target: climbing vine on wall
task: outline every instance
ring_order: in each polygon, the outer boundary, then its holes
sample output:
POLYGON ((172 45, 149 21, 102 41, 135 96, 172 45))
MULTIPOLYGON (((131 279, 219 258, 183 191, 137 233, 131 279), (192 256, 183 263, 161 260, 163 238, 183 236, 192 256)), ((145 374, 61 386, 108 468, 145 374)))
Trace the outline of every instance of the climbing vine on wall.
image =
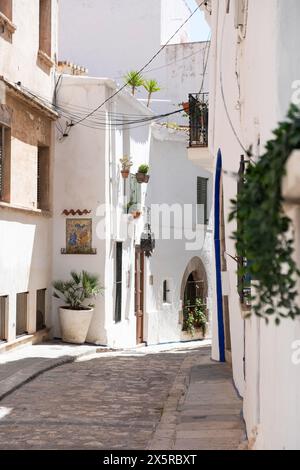
POLYGON ((292 221, 284 213, 281 187, 287 161, 292 151, 300 148, 300 112, 297 106, 292 105, 285 121, 280 123, 278 128, 274 132, 274 138, 267 143, 266 152, 256 164, 250 161, 245 174, 244 184, 236 199, 232 201, 233 207, 229 220, 237 220, 237 230, 234 234, 238 256, 245 257, 248 261, 240 271, 240 276, 250 276, 253 282, 252 310, 257 316, 262 317, 268 322, 270 318, 274 318, 277 326, 283 318, 295 318, 300 315, 300 309, 297 304, 297 279, 300 273, 293 258, 294 248, 294 240, 292 230, 292 221))

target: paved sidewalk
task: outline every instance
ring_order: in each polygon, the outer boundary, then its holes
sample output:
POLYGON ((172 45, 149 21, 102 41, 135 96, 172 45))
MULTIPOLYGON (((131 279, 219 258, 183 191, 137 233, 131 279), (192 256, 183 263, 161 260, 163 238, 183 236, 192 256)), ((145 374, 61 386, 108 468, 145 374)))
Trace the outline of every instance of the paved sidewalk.
POLYGON ((242 414, 242 399, 238 397, 237 393, 233 385, 231 368, 226 364, 222 364, 211 361, 209 348, 201 348, 197 357, 187 358, 183 364, 171 391, 160 422, 147 448, 157 450, 161 449, 176 450, 235 450, 247 448, 246 434, 242 414), (185 387, 185 394, 181 393, 185 387))
POLYGON ((53 341, 44 343, 37 345, 31 345, 20 347, 10 351, 0 354, 0 400, 24 384, 46 371, 50 370, 63 364, 72 362, 78 358, 87 355, 94 354, 103 349, 100 347, 85 345, 80 346, 64 344, 58 341, 53 341))

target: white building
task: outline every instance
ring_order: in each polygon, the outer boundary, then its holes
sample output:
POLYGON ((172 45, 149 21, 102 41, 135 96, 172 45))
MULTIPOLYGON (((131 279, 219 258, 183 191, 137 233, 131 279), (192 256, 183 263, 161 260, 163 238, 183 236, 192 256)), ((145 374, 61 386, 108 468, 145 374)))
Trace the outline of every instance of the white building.
MULTIPOLYGON (((131 70, 139 70, 170 38, 189 16, 191 12, 185 0, 152 0, 150 9, 148 0, 64 0, 60 2, 59 59, 82 64, 87 67, 91 76, 111 77, 122 85, 126 73, 131 70)), ((188 94, 199 92, 202 85, 202 91, 207 91, 208 85, 208 69, 201 85, 208 48, 207 42, 190 42, 190 22, 187 23, 143 73, 145 79, 156 79, 162 91, 154 94, 151 107, 157 113, 167 113, 177 110, 182 104, 188 100, 188 94)), ((146 93, 142 86, 137 91, 137 98, 146 99, 146 93)), ((170 116, 169 121, 178 122, 178 115, 170 116)))
MULTIPOLYGON (((157 236, 154 256, 144 263, 141 286, 140 310, 144 315, 144 330, 142 340, 150 344, 193 339, 183 331, 183 314, 186 286, 193 285, 200 292, 199 296, 207 305, 209 317, 211 317, 212 241, 211 211, 212 203, 212 172, 186 161, 188 136, 185 130, 172 125, 168 128, 154 125, 149 136, 148 149, 143 150, 150 161, 151 178, 146 190, 146 207, 153 204, 178 205, 190 204, 196 214, 197 202, 201 203, 201 196, 205 199, 205 220, 200 227, 196 227, 196 220, 190 221, 189 236, 198 230, 201 241, 196 249, 186 249, 189 240, 183 238, 179 240, 162 240, 157 236), (197 187, 197 182, 199 187, 203 183, 203 193, 197 187)), ((92 75, 107 76, 121 80, 126 71, 140 68, 169 38, 191 13, 183 0, 152 1, 151 12, 147 10, 145 1, 78 1, 74 2, 65 1, 61 4, 60 19, 60 59, 83 64, 92 75), (136 47, 137 38, 142 47, 136 47), (110 27, 111 23, 115 25, 114 31, 110 27), (132 25, 136 26, 133 35, 132 25), (100 46, 105 42, 107 48, 100 46)), ((151 110, 163 113, 178 110, 181 102, 188 100, 189 93, 204 91, 207 86, 207 76, 206 59, 209 47, 208 42, 190 44, 187 26, 158 57, 148 75, 152 73, 162 86, 162 90, 152 102, 151 110)), ((121 325, 113 326, 114 293, 109 287, 102 302, 106 305, 97 310, 92 331, 97 323, 102 332, 96 337, 90 334, 88 339, 110 345, 131 345, 136 334, 134 320, 126 326, 128 334, 124 336, 121 325)), ((64 76, 59 93, 59 100, 69 111, 80 110, 77 105, 91 109, 101 102, 101 97, 85 95, 74 83, 84 83, 84 78, 70 81, 75 85, 67 87, 66 83, 71 79, 64 76)), ((89 135, 88 147, 92 150, 101 134, 76 126, 68 138, 57 144, 58 154, 77 155, 78 149, 77 140, 82 133, 89 135)), ((60 243, 55 245, 54 262, 55 277, 60 277, 71 269, 73 258, 57 257, 64 239, 64 230, 60 229, 60 243)), ((106 263, 100 276, 106 280, 105 286, 111 286, 115 280, 113 242, 109 241, 106 256, 110 263, 106 263)), ((79 207, 59 207, 56 214, 63 228, 64 220, 60 213, 66 209, 90 209, 91 201, 85 202, 83 190, 76 198, 79 207)), ((133 292, 128 284, 128 301, 124 300, 124 319, 134 316, 133 292)), ((124 253, 134 263, 132 246, 139 243, 140 232, 137 238, 132 238, 130 251, 124 244, 124 253)), ((100 179, 110 193, 110 183, 103 171, 100 179)), ((140 101, 138 114, 152 113, 140 101)), ((111 146, 112 157, 116 163, 120 155, 111 146)), ((126 113, 122 104, 117 101, 116 106, 119 113, 126 113)), ((170 122, 179 120, 176 115, 163 119, 170 122)), ((137 102, 131 96, 131 115, 137 102)), ((126 150, 136 159, 134 147, 126 150)), ((64 176, 66 168, 61 168, 55 172, 64 176)), ((73 192, 67 203, 72 206, 73 192)), ((86 79, 91 91, 92 79, 86 79)), ((103 131, 101 139, 106 142, 107 137, 103 131)), ((60 192, 57 201, 61 199, 65 191, 60 192)), ((109 202, 107 195, 100 202, 109 202)), ((128 91, 118 96, 129 96, 128 91)), ((94 201, 92 205, 94 214, 96 206, 94 201)), ((145 217, 141 227, 149 220, 145 217)), ((97 267, 101 262, 95 257, 97 267)), ((75 264, 82 263, 82 256, 75 264)), ((78 166, 82 158, 78 154, 78 166)), ((89 261, 89 265, 93 268, 93 261, 89 261)), ((104 96, 111 96, 112 90, 104 96)), ((97 150, 91 158, 96 158, 97 150)), ((133 265, 125 273, 133 269, 133 265)))
POLYGON ((51 178, 53 153, 52 136, 52 126, 57 117, 56 113, 35 96, 40 95, 52 99, 54 87, 54 68, 57 51, 57 0, 34 0, 29 2, 6 0, 0 0, 0 7, 0 349, 6 348, 7 343, 19 343, 33 340, 32 336, 39 329, 45 335, 45 326, 51 326, 50 311, 51 261, 52 207, 52 191, 51 178))
MULTIPOLYGON (((151 178, 146 197, 146 204, 152 207, 152 229, 156 235, 156 245, 154 254, 149 261, 149 272, 147 292, 146 315, 147 332, 146 336, 148 344, 183 341, 202 338, 202 333, 198 330, 194 336, 183 330, 184 324, 183 308, 189 303, 195 306, 195 299, 199 297, 207 306, 208 323, 210 322, 212 311, 212 253, 212 174, 205 170, 186 160, 187 130, 172 129, 165 126, 154 124, 152 130, 150 157, 151 178), (205 186, 205 206, 203 213, 197 210, 197 204, 203 203, 199 199, 199 187, 203 182, 205 186), (163 215, 160 220, 156 212, 156 206, 160 208, 163 215), (189 217, 189 210, 193 211, 193 216, 189 217)), ((208 328, 207 334, 211 333, 208 328)))
MULTIPOLYGON (((102 107, 100 112, 83 123, 70 129, 68 137, 63 137, 57 132, 54 174, 54 229, 53 252, 53 275, 55 279, 68 279, 72 270, 85 270, 99 275, 101 284, 105 287, 104 294, 96 299, 95 312, 87 338, 88 342, 116 347, 132 347, 144 340, 142 319, 144 290, 140 280, 146 269, 143 254, 138 250, 144 225, 146 184, 138 185, 134 176, 126 180, 121 177, 119 160, 125 155, 131 155, 133 162, 132 171, 134 175, 140 165, 149 163, 150 139, 149 124, 140 126, 117 125, 119 119, 129 120, 152 115, 151 111, 125 91, 102 107), (66 241, 67 224, 92 225, 92 235, 90 252, 83 254, 70 254, 66 241), (141 206, 143 215, 136 219, 127 212, 127 203, 132 199, 141 206), (141 292, 139 298, 134 294, 139 284, 141 292), (141 274, 136 267, 138 261, 141 265, 141 274)), ((111 80, 81 76, 63 75, 58 96, 58 104, 65 108, 70 104, 78 109, 93 109, 116 91, 116 83, 111 80)), ((58 302, 53 298, 54 336, 60 336, 57 312, 58 302)), ((67 120, 63 118, 60 121, 64 128, 67 120)))
MULTIPOLYGON (((86 121, 71 128, 66 138, 57 132, 54 173, 54 216, 53 275, 55 279, 67 280, 72 270, 84 270, 98 274, 105 288, 104 295, 96 300, 96 308, 87 341, 112 347, 131 347, 142 342, 151 344, 194 339, 191 335, 183 331, 183 309, 187 288, 199 290, 195 295, 206 303, 209 315, 211 314, 211 232, 211 174, 186 160, 187 130, 170 129, 165 126, 145 124, 126 125, 126 119, 152 117, 152 112, 125 90, 120 93, 86 121), (171 220, 165 215, 161 223, 170 225, 170 239, 163 240, 154 216, 155 206, 173 208, 176 203, 181 211, 185 204, 193 208, 194 218, 186 221, 183 213, 175 232, 183 232, 184 226, 188 232, 183 233, 180 240, 175 239, 171 220), (69 239, 68 228, 70 224, 91 225, 92 239, 89 253, 71 253, 65 243, 69 239), (141 236, 148 221, 156 236, 156 247, 151 259, 140 252, 141 236), (196 219, 197 195, 198 184, 205 182, 205 220, 196 219), (119 160, 124 155, 130 155, 133 160, 132 181, 122 179, 119 160), (142 206, 142 215, 136 220, 123 209, 127 202, 138 193, 137 201, 142 206), (136 183, 135 173, 142 162, 150 165, 150 183, 141 185, 136 183), (193 244, 196 232, 200 239, 197 246, 193 244), (120 304, 119 289, 120 282, 122 291, 120 304), (106 232, 100 232, 105 222, 106 232), (125 121, 118 125, 116 119, 125 121), (119 280, 118 265, 121 270, 121 275, 119 280), (134 192, 130 196, 130 185, 134 192)), ((63 75, 60 82, 57 104, 67 113, 71 105, 82 117, 116 91, 116 83, 111 80, 81 76, 63 75)), ((60 337, 57 309, 59 304, 53 298, 54 337, 60 337)), ((65 115, 59 122, 64 130, 68 120, 65 115)), ((194 338, 202 337, 198 331, 194 338)))
MULTIPOLYGON (((238 183, 235 176, 239 170, 241 155, 252 145, 255 158, 263 153, 265 143, 272 137, 272 131, 285 116, 292 98, 293 83, 300 75, 298 44, 298 20, 300 13, 300 6, 297 0, 274 1, 242 0, 230 1, 210 0, 205 8, 212 33, 210 72, 210 110, 209 153, 199 149, 190 149, 190 156, 200 164, 205 160, 216 167, 215 206, 215 230, 222 232, 216 247, 217 280, 223 278, 223 285, 220 281, 216 287, 218 306, 216 310, 213 352, 213 358, 224 360, 226 350, 231 351, 234 382, 239 392, 244 398, 244 415, 251 446, 257 449, 300 449, 298 426, 300 416, 299 405, 300 381, 298 367, 292 363, 292 344, 300 335, 299 321, 285 320, 277 328, 271 320, 269 325, 254 315, 245 321, 242 316, 243 307, 237 289, 237 266, 234 242, 230 237, 236 226, 227 222, 231 206, 230 200, 236 196, 238 183), (222 212, 224 212, 225 230, 222 224, 222 212), (228 271, 226 276, 219 271, 228 271)), ((296 215, 297 209, 289 213, 299 231, 299 223, 296 215)), ((298 247, 296 255, 300 264, 298 247)))

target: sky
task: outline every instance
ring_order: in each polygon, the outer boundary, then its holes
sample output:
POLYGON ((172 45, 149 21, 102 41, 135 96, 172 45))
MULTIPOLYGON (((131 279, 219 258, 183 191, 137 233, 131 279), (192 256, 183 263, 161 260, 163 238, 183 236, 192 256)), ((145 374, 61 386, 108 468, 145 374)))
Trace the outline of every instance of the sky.
MULTIPOLYGON (((196 41, 204 41, 208 39, 209 34, 210 30, 205 20, 204 16, 204 12, 203 12, 199 10, 192 18, 190 21, 191 21, 191 35, 192 35, 191 39, 193 42, 196 41)), ((196 9, 197 5, 196 1, 194 0, 186 0, 187 3, 193 12, 196 9)))

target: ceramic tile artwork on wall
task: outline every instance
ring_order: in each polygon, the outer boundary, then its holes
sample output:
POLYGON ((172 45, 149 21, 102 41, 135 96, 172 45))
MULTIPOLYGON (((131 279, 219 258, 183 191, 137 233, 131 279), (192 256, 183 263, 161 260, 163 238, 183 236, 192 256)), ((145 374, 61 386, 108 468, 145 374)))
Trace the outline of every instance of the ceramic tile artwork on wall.
POLYGON ((92 249, 92 219, 66 219, 66 250, 68 254, 78 254, 91 253, 92 249))

